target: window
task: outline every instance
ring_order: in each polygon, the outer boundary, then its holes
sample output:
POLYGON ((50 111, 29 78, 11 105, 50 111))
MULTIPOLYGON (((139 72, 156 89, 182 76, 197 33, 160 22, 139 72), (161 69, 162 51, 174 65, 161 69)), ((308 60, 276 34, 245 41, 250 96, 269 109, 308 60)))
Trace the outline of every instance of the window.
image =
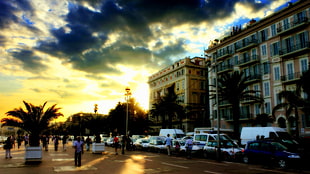
POLYGON ((254 85, 254 91, 256 92, 255 95, 255 96, 260 97, 260 92, 259 85, 254 85))
POLYGON ((287 67, 286 65, 287 69, 287 79, 290 80, 294 79, 294 74, 293 63, 287 63, 287 67))
POLYGON ((274 66, 274 80, 276 81, 280 80, 280 67, 278 66, 274 66))
POLYGON ((262 54, 261 52, 262 56, 267 56, 267 49, 265 44, 261 46, 262 54))
POLYGON ((234 65, 238 65, 238 56, 236 56, 238 55, 234 56, 234 65))
POLYGON ((255 104, 255 115, 261 114, 260 109, 260 104, 255 104))
POLYGON ((268 32, 267 31, 269 30, 266 29, 261 31, 260 30, 260 34, 261 38, 260 37, 261 41, 262 42, 263 42, 267 40, 268 36, 268 32))
POLYGON ((287 18, 283 20, 283 26, 284 30, 286 30, 290 28, 289 23, 289 19, 287 18))
POLYGON ((279 93, 277 93, 275 97, 275 101, 276 105, 280 104, 281 102, 281 98, 279 97, 279 93))
POLYGON ((283 48, 286 48, 285 53, 290 53, 290 52, 294 51, 293 48, 294 47, 293 44, 294 44, 293 37, 291 37, 286 39, 285 38, 283 48))
POLYGON ((270 87, 269 82, 264 82, 264 96, 266 97, 270 96, 270 87))
POLYGON ((266 114, 270 114, 271 112, 271 107, 270 102, 266 102, 265 105, 265 112, 266 114))
POLYGON ((252 60, 256 60, 256 54, 257 56, 256 49, 257 48, 255 48, 251 50, 252 58, 252 60))
POLYGON ((263 65, 263 73, 265 74, 269 74, 270 72, 270 66, 269 62, 264 62, 263 65))
POLYGON ((276 25, 274 24, 272 25, 271 26, 271 35, 272 37, 276 35, 276 25))
POLYGON ((304 72, 308 70, 308 59, 303 59, 301 60, 300 61, 300 68, 301 70, 299 71, 304 72))
POLYGON ((296 43, 297 49, 301 49, 307 47, 308 45, 307 40, 308 42, 308 32, 306 31, 307 32, 303 32, 299 34, 297 34, 296 39, 296 43))
POLYGON ((272 43, 270 46, 270 52, 271 56, 274 56, 279 55, 279 42, 274 42, 276 43, 272 43))

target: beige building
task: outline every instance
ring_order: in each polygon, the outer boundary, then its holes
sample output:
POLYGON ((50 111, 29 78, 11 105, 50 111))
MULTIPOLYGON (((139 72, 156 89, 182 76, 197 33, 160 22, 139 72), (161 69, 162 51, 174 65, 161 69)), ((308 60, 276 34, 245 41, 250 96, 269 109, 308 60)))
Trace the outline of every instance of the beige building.
MULTIPOLYGON (((257 94, 262 96, 264 100, 264 104, 254 103, 248 101, 241 103, 241 112, 240 119, 242 126, 253 126, 253 120, 259 114, 265 113, 271 114, 274 107, 281 102, 278 98, 279 92, 285 90, 296 90, 296 82, 300 77, 302 73, 308 69, 310 50, 309 44, 310 18, 310 1, 306 0, 301 0, 295 3, 288 3, 287 7, 257 22, 254 20, 250 21, 247 25, 242 28, 239 26, 233 27, 231 33, 227 36, 220 40, 215 40, 211 42, 208 48, 205 52, 210 59, 212 63, 217 63, 218 67, 218 74, 235 70, 243 71, 246 75, 251 77, 249 81, 250 89, 262 91, 257 94)), ((221 128, 232 129, 232 121, 231 106, 227 103, 219 103, 219 113, 221 120, 221 128)), ((291 123, 293 131, 296 126, 290 121, 294 119, 295 115, 293 112, 287 119, 284 110, 279 110, 276 114, 275 122, 268 125, 285 127, 287 122, 291 123)), ((301 134, 310 132, 310 116, 299 111, 299 131, 301 134)), ((216 108, 213 101, 210 101, 210 115, 212 126, 217 127, 216 108)), ((212 85, 216 76, 215 72, 211 70, 209 74, 209 81, 212 85)))
MULTIPOLYGON (((167 67, 163 69, 149 77, 150 97, 149 101, 150 103, 150 111, 152 108, 154 103, 156 103, 160 97, 163 97, 167 92, 167 88, 174 85, 174 91, 178 97, 177 102, 186 108, 186 117, 182 119, 182 123, 180 123, 180 120, 176 117, 173 118, 173 128, 181 128, 186 132, 193 131, 193 128, 199 126, 207 126, 208 119, 207 88, 207 76, 206 70, 205 59, 200 57, 193 58, 188 58, 182 59, 167 67)), ((155 132, 158 132, 161 127, 162 119, 160 118, 154 118, 150 116, 150 120, 154 122, 157 125, 153 127, 155 132)))

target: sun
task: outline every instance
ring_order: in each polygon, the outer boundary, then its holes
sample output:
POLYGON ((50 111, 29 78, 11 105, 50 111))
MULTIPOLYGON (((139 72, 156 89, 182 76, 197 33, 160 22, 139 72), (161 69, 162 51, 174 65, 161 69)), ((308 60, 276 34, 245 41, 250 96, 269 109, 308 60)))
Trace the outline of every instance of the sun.
POLYGON ((139 103, 139 106, 143 108, 145 110, 149 110, 149 87, 147 83, 142 83, 138 85, 134 91, 132 91, 132 97, 134 97, 135 98, 137 103, 139 103))

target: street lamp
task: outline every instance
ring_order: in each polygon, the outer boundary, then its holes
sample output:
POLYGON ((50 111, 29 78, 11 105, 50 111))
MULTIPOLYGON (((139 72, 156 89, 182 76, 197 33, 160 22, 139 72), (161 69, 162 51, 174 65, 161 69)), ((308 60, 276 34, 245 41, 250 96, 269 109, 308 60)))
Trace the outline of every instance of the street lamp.
POLYGON ((131 95, 130 88, 128 87, 124 90, 126 91, 125 96, 127 106, 126 111, 126 127, 125 132, 126 130, 125 134, 127 138, 128 135, 128 111, 129 113, 128 108, 129 99, 131 95))

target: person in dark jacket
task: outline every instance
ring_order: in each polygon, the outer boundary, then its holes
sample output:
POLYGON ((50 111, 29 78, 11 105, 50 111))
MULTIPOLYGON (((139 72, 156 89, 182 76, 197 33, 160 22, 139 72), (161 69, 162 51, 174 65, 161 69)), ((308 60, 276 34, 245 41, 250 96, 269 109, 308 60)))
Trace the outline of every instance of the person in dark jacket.
POLYGON ((7 137, 7 140, 5 141, 4 148, 6 152, 5 154, 6 154, 5 158, 8 159, 8 158, 12 158, 11 153, 12 145, 11 136, 7 137))

